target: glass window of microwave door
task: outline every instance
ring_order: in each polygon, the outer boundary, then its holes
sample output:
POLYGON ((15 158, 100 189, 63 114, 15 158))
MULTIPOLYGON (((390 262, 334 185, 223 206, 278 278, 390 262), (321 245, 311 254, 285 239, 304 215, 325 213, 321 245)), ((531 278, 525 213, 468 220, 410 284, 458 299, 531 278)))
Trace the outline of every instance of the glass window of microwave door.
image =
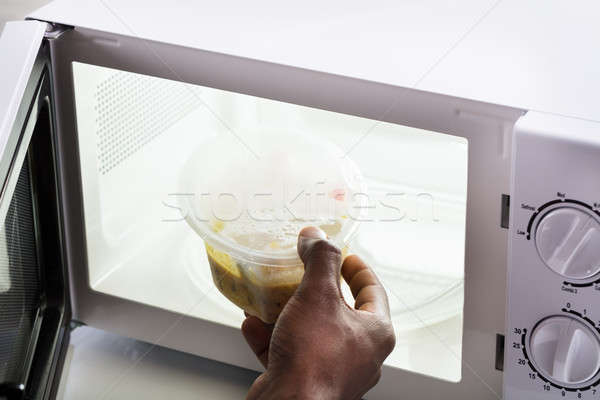
MULTIPOLYGON (((93 290, 238 328, 243 320, 241 311, 215 289, 202 240, 182 218, 177 197, 188 195, 178 191, 178 182, 186 160, 204 143, 220 135, 238 140, 242 146, 245 132, 266 127, 316 135, 336 146, 356 163, 367 185, 368 215, 361 223, 349 246, 350 252, 358 254, 372 266, 387 289, 398 344, 385 364, 457 383, 461 377, 461 362, 468 141, 464 138, 241 94, 75 62, 73 71, 81 164, 90 286, 93 290)), ((206 173, 218 173, 218 164, 206 173)))

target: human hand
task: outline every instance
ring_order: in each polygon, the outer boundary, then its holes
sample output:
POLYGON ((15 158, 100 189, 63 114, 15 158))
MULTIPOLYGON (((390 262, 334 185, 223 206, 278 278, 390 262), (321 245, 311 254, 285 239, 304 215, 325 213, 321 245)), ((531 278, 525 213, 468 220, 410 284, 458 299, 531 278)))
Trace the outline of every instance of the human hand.
POLYGON ((288 302, 274 325, 267 325, 256 317, 248 316, 242 326, 242 331, 249 345, 267 370, 255 380, 249 391, 247 400, 324 399, 339 399, 348 400, 359 399, 379 381, 383 362, 395 346, 395 336, 390 318, 388 299, 383 287, 374 273, 360 258, 354 255, 347 256, 342 265, 340 250, 327 241, 325 233, 317 228, 309 227, 301 230, 298 241, 298 253, 305 266, 305 273, 301 284, 288 302), (340 272, 350 287, 355 300, 354 308, 350 307, 343 298, 340 287, 340 272))

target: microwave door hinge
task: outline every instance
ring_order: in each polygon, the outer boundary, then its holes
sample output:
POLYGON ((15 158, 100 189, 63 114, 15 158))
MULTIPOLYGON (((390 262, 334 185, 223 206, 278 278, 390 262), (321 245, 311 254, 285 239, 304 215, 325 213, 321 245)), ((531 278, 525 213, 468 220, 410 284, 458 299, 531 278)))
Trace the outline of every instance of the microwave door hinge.
POLYGON ((55 23, 42 20, 33 19, 31 18, 26 18, 29 20, 36 20, 41 22, 45 22, 47 25, 46 31, 44 35, 44 39, 50 40, 59 38, 62 34, 74 28, 72 26, 55 23))
POLYGON ((72 27, 65 25, 52 23, 48 23, 48 26, 46 30, 45 37, 46 39, 50 39, 50 40, 59 38, 61 35, 67 31, 72 29, 72 27))

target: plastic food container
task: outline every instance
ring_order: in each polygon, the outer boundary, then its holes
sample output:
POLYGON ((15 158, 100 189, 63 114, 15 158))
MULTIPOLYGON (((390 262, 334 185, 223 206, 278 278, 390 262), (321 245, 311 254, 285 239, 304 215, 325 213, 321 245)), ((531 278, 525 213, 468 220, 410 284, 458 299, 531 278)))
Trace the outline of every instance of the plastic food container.
POLYGON ((318 226, 326 232, 333 243, 344 250, 357 228, 359 221, 365 217, 368 199, 363 179, 357 167, 338 147, 313 135, 265 128, 243 133, 222 133, 206 142, 194 152, 184 165, 181 177, 179 198, 181 211, 190 227, 204 240, 214 283, 224 296, 242 309, 268 323, 274 322, 302 279, 304 267, 296 251, 297 234, 304 226, 318 226))

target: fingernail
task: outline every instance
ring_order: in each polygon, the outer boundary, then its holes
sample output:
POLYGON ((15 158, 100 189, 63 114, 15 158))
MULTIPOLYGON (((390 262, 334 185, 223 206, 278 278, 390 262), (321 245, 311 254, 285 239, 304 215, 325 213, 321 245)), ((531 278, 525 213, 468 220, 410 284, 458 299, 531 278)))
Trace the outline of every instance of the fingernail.
POLYGON ((299 236, 302 240, 304 238, 317 239, 327 239, 327 236, 324 231, 318 228, 313 226, 309 226, 304 228, 300 231, 299 236))
POLYGON ((311 227, 306 227, 301 230, 299 234, 297 246, 297 250, 300 257, 302 258, 305 251, 313 240, 320 239, 327 239, 327 236, 324 231, 316 227, 310 226, 311 227))

